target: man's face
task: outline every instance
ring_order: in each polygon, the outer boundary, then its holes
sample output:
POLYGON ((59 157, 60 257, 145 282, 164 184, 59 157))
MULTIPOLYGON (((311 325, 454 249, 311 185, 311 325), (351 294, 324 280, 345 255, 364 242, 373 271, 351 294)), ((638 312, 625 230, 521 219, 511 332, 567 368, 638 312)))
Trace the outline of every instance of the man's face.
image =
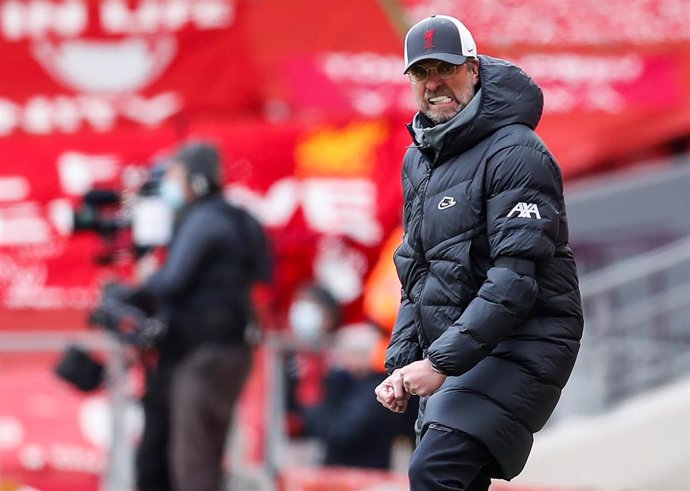
POLYGON ((172 161, 165 173, 165 179, 170 181, 179 188, 184 198, 185 202, 189 202, 193 198, 193 194, 190 188, 186 169, 181 162, 172 161))
MULTIPOLYGON (((458 113, 469 103, 476 91, 475 87, 479 80, 479 72, 478 61, 469 59, 462 65, 458 66, 453 75, 445 79, 441 78, 435 70, 430 70, 428 79, 423 82, 413 82, 413 89, 420 111, 430 119, 437 124, 446 122, 458 113)), ((427 60, 416 64, 432 69, 438 65, 439 60, 427 60)))

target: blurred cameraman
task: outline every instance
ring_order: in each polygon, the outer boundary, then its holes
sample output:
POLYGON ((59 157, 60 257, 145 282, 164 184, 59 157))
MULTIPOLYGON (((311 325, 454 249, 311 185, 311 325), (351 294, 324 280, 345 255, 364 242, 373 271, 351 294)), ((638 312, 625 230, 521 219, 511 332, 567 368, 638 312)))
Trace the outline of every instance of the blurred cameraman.
POLYGON ((247 326, 252 322, 250 291, 255 282, 270 281, 272 268, 265 235, 259 223, 246 212, 226 202, 222 194, 222 179, 219 153, 214 146, 203 143, 191 143, 181 147, 171 160, 161 183, 160 194, 176 211, 175 226, 167 257, 161 268, 144 281, 133 298, 153 300, 163 312, 168 324, 167 334, 158 344, 159 362, 147 371, 147 385, 143 400, 145 423, 136 461, 138 491, 220 491, 222 483, 221 459, 235 403, 250 370, 252 353, 246 337, 247 326))

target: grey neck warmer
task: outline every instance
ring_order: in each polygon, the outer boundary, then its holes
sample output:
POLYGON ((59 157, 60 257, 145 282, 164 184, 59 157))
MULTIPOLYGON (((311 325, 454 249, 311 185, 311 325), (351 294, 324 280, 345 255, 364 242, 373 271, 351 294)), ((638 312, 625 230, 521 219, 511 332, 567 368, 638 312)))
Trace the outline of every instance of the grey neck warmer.
POLYGON ((421 149, 429 149, 434 152, 434 156, 438 156, 444 144, 445 137, 450 131, 463 125, 472 120, 479 110, 482 89, 480 88, 464 109, 463 109, 447 122, 428 127, 425 127, 420 117, 420 113, 415 114, 412 124, 415 139, 421 149))

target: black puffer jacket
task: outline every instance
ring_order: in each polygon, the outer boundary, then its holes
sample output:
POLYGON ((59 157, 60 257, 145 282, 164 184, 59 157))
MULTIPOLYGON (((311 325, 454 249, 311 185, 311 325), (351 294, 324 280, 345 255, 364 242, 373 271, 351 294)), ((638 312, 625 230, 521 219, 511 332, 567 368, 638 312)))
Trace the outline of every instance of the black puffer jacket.
POLYGON ((386 357, 389 372, 425 356, 449 377, 437 392, 420 403, 420 428, 423 432, 431 422, 455 428, 476 437, 487 446, 503 470, 501 477, 509 480, 522 470, 532 445, 534 433, 541 429, 553 411, 574 364, 583 327, 576 266, 568 242, 568 231, 560 170, 544 144, 533 131, 540 119, 543 102, 541 90, 521 69, 503 60, 480 56, 480 89, 467 107, 447 123, 434 126, 418 113, 410 129, 416 143, 406 153, 403 170, 405 238, 394 256, 404 296, 386 357))
POLYGON ((177 224, 166 261, 162 268, 151 276, 144 286, 145 291, 160 301, 169 323, 168 337, 158 346, 162 361, 177 360, 201 345, 236 345, 245 343, 245 329, 252 316, 250 297, 250 290, 256 281, 270 281, 272 270, 272 260, 269 253, 267 239, 261 225, 247 212, 226 202, 221 193, 198 199, 186 209, 177 224))

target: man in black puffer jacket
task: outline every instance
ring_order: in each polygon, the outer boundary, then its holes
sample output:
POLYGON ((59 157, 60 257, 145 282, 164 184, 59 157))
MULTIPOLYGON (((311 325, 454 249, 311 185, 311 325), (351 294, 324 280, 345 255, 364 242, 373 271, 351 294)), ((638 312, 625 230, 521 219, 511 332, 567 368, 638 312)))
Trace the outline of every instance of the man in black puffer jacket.
POLYGON ((455 18, 437 15, 423 20, 411 28, 405 39, 405 63, 420 109, 409 128, 414 141, 404 159, 403 172, 405 236, 394 257, 404 295, 387 354, 388 377, 376 390, 377 399, 392 411, 403 412, 411 395, 421 396, 417 427, 419 443, 408 468, 412 491, 447 490, 487 490, 493 477, 510 480, 523 469, 533 442, 533 434, 541 429, 552 413, 574 365, 583 328, 583 320, 575 262, 570 249, 561 175, 555 160, 534 131, 542 114, 543 98, 540 88, 519 68, 503 60, 478 55, 470 31, 455 18))

